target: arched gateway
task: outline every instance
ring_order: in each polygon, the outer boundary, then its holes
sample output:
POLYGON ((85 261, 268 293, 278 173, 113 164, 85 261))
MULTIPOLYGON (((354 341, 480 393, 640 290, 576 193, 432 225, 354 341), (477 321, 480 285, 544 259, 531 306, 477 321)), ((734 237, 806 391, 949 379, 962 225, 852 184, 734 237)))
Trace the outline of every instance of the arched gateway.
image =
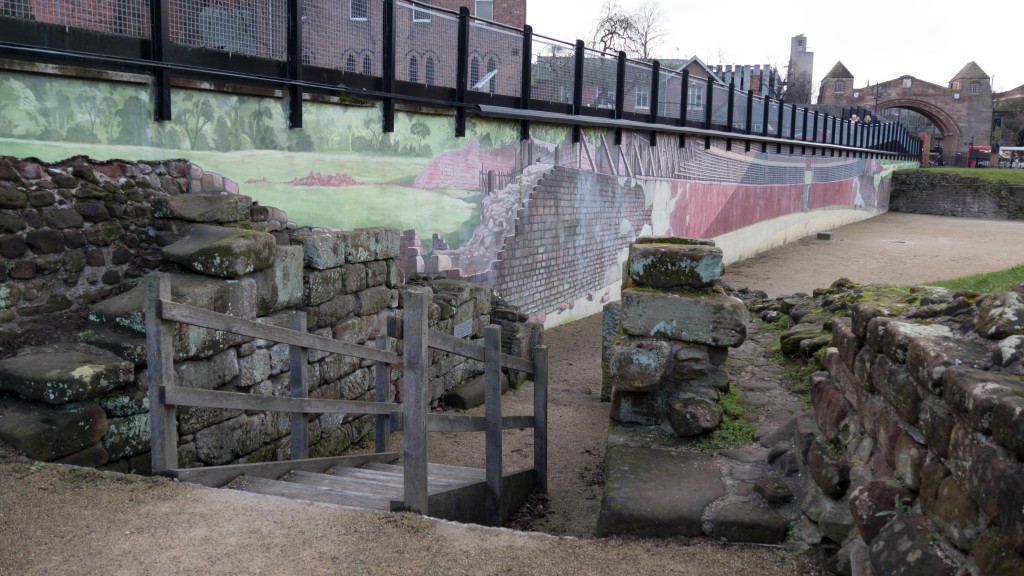
POLYGON ((860 106, 878 111, 894 108, 909 109, 921 114, 934 124, 941 133, 941 146, 949 153, 962 152, 971 142, 989 144, 992 127, 993 101, 989 76, 973 61, 966 65, 949 81, 948 86, 937 85, 908 75, 860 88, 854 87, 854 75, 839 61, 822 80, 817 104, 860 106))

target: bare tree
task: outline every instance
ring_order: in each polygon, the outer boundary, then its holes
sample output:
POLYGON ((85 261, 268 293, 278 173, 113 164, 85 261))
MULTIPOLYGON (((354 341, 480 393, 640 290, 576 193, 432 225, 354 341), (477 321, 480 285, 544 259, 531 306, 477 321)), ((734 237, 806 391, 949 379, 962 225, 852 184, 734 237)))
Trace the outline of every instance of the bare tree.
POLYGON ((622 7, 614 0, 607 0, 602 8, 601 16, 596 20, 591 47, 606 52, 624 51, 630 57, 642 60, 651 60, 655 49, 661 45, 667 35, 663 10, 657 0, 649 0, 634 10, 628 10, 622 7))

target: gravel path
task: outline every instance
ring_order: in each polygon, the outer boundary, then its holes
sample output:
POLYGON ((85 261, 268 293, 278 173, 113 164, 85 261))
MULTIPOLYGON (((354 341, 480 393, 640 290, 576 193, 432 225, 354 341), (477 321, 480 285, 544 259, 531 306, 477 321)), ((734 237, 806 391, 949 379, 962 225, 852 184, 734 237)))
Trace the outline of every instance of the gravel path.
MULTIPOLYGON (((696 540, 591 539, 600 501, 608 405, 600 403, 600 318, 594 317, 545 333, 550 352, 550 501, 542 504, 544 517, 528 521, 532 528, 552 535, 451 524, 408 514, 381 514, 210 489, 158 479, 111 474, 54 465, 35 465, 0 447, 0 574, 236 574, 240 572, 263 574, 643 574, 788 576, 811 573, 813 566, 780 548, 728 545, 696 540)), ((1024 223, 889 214, 836 230, 832 241, 806 240, 730 267, 725 279, 732 285, 763 289, 772 295, 813 290, 843 276, 859 281, 907 284, 1024 264, 1024 223)), ((482 465, 482 434, 431 436, 431 461, 472 465, 482 465)), ((529 465, 533 448, 529 430, 505 435, 507 469, 529 465)), ((533 390, 529 385, 504 397, 506 414, 530 414, 533 390)), ((747 368, 740 371, 763 380, 763 372, 747 368)))

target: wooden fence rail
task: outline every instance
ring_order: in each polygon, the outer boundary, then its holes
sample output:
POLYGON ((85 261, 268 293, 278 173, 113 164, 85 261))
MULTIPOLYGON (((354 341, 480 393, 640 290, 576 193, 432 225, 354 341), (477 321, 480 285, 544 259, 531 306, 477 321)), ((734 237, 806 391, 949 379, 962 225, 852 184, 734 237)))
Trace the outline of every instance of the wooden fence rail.
POLYGON ((483 347, 428 328, 429 290, 413 289, 406 291, 403 319, 389 318, 388 333, 377 336, 374 347, 343 342, 307 333, 305 312, 292 312, 288 328, 254 322, 171 301, 170 276, 156 273, 147 279, 145 305, 152 444, 152 467, 154 473, 178 472, 176 417, 176 406, 285 412, 291 414, 291 456, 294 461, 308 458, 308 414, 333 413, 376 415, 375 451, 388 453, 392 418, 402 417, 405 509, 428 514, 427 473, 427 433, 433 431, 459 432, 484 431, 486 435, 487 522, 501 524, 502 482, 502 430, 532 427, 534 431, 534 484, 540 491, 547 491, 547 350, 542 345, 535 348, 532 362, 500 352, 500 326, 486 326, 483 347), (173 364, 172 321, 290 345, 290 397, 279 397, 200 389, 176 385, 173 364), (485 417, 429 414, 428 383, 430 347, 485 362, 485 417), (307 355, 309 349, 354 356, 374 362, 375 401, 329 400, 309 398, 307 355), (535 383, 534 416, 501 416, 501 370, 503 365, 532 375, 535 383), (390 366, 398 362, 397 354, 387 349, 387 337, 403 338, 404 403, 389 402, 390 366))

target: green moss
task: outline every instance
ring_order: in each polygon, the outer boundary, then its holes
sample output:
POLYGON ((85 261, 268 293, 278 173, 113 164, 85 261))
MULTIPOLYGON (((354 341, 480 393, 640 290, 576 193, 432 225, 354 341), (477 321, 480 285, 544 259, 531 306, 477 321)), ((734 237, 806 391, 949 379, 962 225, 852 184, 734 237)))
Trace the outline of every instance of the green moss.
POLYGON ((721 398, 719 405, 723 411, 723 418, 719 427, 707 435, 696 441, 695 447, 702 450, 718 450, 739 448, 751 444, 754 440, 755 424, 744 419, 747 410, 736 387, 731 387, 730 391, 721 398))

